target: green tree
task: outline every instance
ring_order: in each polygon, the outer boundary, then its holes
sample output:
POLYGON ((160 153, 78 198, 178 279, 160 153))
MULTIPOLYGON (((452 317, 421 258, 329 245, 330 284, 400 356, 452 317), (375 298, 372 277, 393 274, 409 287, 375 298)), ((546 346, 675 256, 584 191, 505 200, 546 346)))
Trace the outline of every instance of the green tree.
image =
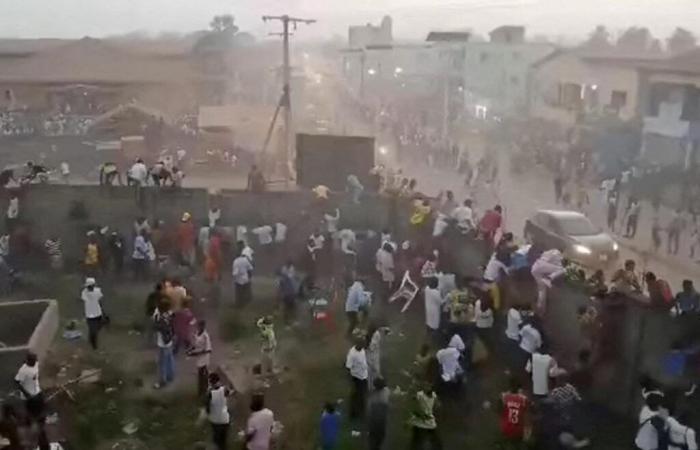
POLYGON ((694 48, 697 43, 697 38, 692 32, 686 29, 677 27, 667 41, 667 49, 672 53, 680 53, 694 48))
POLYGON ((584 44, 584 46, 592 48, 607 48, 611 47, 611 34, 604 25, 598 25, 589 35, 588 39, 584 44))
POLYGON ((227 33, 234 34, 238 32, 239 28, 235 24, 235 20, 233 15, 227 14, 222 15, 218 15, 213 18, 210 23, 210 27, 213 32, 220 33, 227 33))

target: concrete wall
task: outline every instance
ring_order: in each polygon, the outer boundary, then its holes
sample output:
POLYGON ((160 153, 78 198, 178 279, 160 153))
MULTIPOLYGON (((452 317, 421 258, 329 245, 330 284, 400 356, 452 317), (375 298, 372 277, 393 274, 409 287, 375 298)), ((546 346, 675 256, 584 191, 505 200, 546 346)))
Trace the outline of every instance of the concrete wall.
MULTIPOLYGON (((207 221, 207 212, 210 205, 216 205, 222 209, 221 226, 245 225, 249 228, 283 222, 290 228, 289 232, 304 241, 320 224, 321 211, 311 192, 307 191, 252 193, 241 191, 226 191, 213 195, 202 189, 184 189, 176 190, 147 188, 142 190, 142 201, 137 203, 134 189, 123 187, 110 188, 95 186, 31 185, 20 192, 20 220, 27 225, 37 254, 43 255, 42 244, 46 238, 57 234, 62 240, 67 264, 76 263, 81 258, 85 243, 85 234, 91 227, 108 225, 111 230, 119 230, 126 238, 129 247, 135 217, 146 216, 152 225, 156 219, 165 221, 166 227, 172 227, 178 223, 183 212, 190 212, 198 226, 207 221), (89 216, 84 220, 76 220, 69 217, 69 212, 75 202, 83 203, 89 216)), ((369 195, 363 198, 361 205, 355 205, 342 193, 332 199, 341 211, 341 227, 379 230, 389 225, 389 208, 386 198, 369 195)), ((7 207, 8 196, 6 192, 0 202, 0 211, 7 207)))
POLYGON ((13 342, 14 345, 0 348, 0 394, 13 389, 13 380, 28 351, 36 353, 41 360, 48 350, 59 327, 59 316, 58 305, 55 300, 33 300, 28 301, 0 303, 0 329, 7 330, 12 330, 12 338, 21 339, 22 342, 13 342))

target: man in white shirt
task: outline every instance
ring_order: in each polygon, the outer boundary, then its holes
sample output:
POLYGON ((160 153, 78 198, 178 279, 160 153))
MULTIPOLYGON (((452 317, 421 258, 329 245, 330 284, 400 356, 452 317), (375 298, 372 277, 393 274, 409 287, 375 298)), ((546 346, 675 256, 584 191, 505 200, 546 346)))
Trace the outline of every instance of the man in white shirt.
POLYGON ((209 228, 214 228, 217 226, 217 222, 219 221, 221 216, 221 212, 220 208, 216 207, 211 207, 208 213, 209 228))
POLYGON ((440 320, 442 307, 446 300, 440 293, 438 280, 436 277, 432 277, 427 280, 427 285, 424 290, 425 304, 425 316, 426 326, 431 337, 436 343, 439 342, 440 334, 440 320))
POLYGON ((210 357, 212 350, 211 340, 207 330, 206 329, 206 322, 203 320, 199 320, 197 326, 197 330, 195 334, 192 348, 188 352, 188 356, 192 357, 196 357, 196 365, 198 372, 198 395, 202 396, 206 393, 209 373, 208 368, 210 361, 210 357))
POLYGON ((463 205, 459 206, 453 210, 451 214, 451 218, 456 221, 456 225, 460 232, 464 233, 468 232, 475 228, 474 219, 474 215, 472 207, 472 200, 468 199, 463 202, 463 205))
POLYGON ((237 307, 242 307, 250 302, 252 294, 251 280, 253 267, 248 257, 241 253, 238 257, 234 259, 232 266, 232 273, 235 291, 235 303, 237 307))
POLYGON ((450 341, 447 347, 440 350, 436 353, 437 360, 441 367, 441 376, 444 381, 449 383, 454 382, 459 382, 459 378, 463 371, 459 361, 461 356, 461 352, 465 349, 465 345, 459 335, 455 334, 450 341))
POLYGON ((356 419, 361 417, 365 408, 365 399, 368 387, 367 383, 369 371, 365 350, 360 339, 356 343, 349 351, 346 360, 346 367, 350 374, 352 382, 350 401, 350 417, 356 419))
POLYGON ((252 398, 250 407, 251 413, 248 419, 246 427, 246 450, 270 450, 271 446, 272 434, 274 423, 274 413, 269 409, 264 407, 264 394, 254 394, 252 398))
POLYGON ((519 371, 528 363, 531 358, 531 355, 541 347, 543 342, 541 333, 538 326, 530 321, 528 321, 519 331, 520 342, 517 355, 515 358, 514 365, 515 369, 519 371))
POLYGON ((129 170, 127 175, 129 185, 134 185, 142 187, 146 186, 147 182, 148 174, 148 169, 144 163, 142 159, 138 158, 129 170))
POLYGON ((556 376, 561 373, 554 358, 544 350, 538 350, 533 353, 526 366, 526 372, 531 373, 532 383, 532 392, 535 397, 544 397, 549 394, 550 386, 549 379, 556 376))
POLYGON ((330 234, 331 236, 335 235, 338 231, 338 223, 340 219, 340 212, 338 208, 335 208, 332 215, 330 211, 324 212, 324 221, 326 225, 326 232, 330 234))
POLYGON ((209 375, 209 391, 207 395, 206 410, 207 415, 212 428, 212 435, 214 444, 217 450, 223 450, 227 449, 228 434, 230 423, 230 415, 228 409, 228 403, 227 399, 230 394, 229 389, 224 386, 221 382, 219 374, 215 372, 209 375))
POLYGON ((104 320, 101 302, 103 295, 101 289, 96 286, 96 280, 90 277, 86 279, 83 289, 81 293, 81 298, 84 303, 84 311, 87 324, 89 341, 93 349, 96 350, 98 346, 98 335, 104 320))
POLYGON ((696 434, 694 430, 688 426, 683 424, 688 423, 688 418, 686 414, 682 414, 678 419, 672 416, 668 417, 667 422, 669 429, 669 435, 670 441, 669 446, 669 450, 698 450, 698 446, 696 438, 696 434))
POLYGON ((273 228, 268 225, 263 225, 265 226, 258 227, 251 230, 251 232, 257 236, 260 244, 263 245, 269 245, 274 241, 272 236, 273 232, 273 228))
POLYGON ((15 377, 15 381, 17 386, 20 391, 25 402, 26 409, 28 414, 32 420, 39 421, 43 420, 44 401, 39 382, 39 366, 36 354, 30 352, 26 355, 25 362, 18 371, 15 377))
POLYGON ((512 341, 519 342, 520 338, 520 327, 523 321, 521 312, 513 306, 508 310, 507 315, 507 324, 505 332, 506 337, 512 341))

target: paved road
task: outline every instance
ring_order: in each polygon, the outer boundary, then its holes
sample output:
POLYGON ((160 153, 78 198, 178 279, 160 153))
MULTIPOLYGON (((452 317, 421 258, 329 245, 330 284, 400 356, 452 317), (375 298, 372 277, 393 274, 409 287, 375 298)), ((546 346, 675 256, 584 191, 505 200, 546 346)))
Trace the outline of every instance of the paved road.
MULTIPOLYGON (((482 211, 499 203, 505 208, 506 227, 519 236, 526 219, 535 211, 544 208, 556 208, 553 195, 553 187, 551 176, 543 170, 535 168, 531 172, 516 176, 511 176, 506 155, 502 155, 500 167, 500 182, 497 189, 483 188, 474 193, 466 187, 462 176, 452 170, 430 168, 421 164, 404 164, 402 168, 404 173, 417 179, 419 190, 429 195, 435 195, 442 190, 452 190, 458 200, 470 197, 476 200, 477 209, 482 211)), ((643 210, 638 239, 634 242, 618 237, 621 248, 621 261, 628 258, 637 260, 639 269, 651 270, 668 281, 674 288, 679 289, 683 279, 688 278, 693 279, 700 278, 700 268, 688 260, 663 256, 659 257, 648 254, 650 238, 649 221, 643 210)), ((334 128, 345 130, 349 133, 371 133, 373 126, 352 107, 343 103, 342 86, 338 80, 328 79, 309 97, 313 101, 335 105, 334 128)), ((591 204, 587 213, 592 220, 599 225, 603 225, 605 208, 600 205, 599 197, 595 191, 590 193, 591 204)), ((385 142, 390 139, 385 136, 377 136, 381 140, 385 142)))

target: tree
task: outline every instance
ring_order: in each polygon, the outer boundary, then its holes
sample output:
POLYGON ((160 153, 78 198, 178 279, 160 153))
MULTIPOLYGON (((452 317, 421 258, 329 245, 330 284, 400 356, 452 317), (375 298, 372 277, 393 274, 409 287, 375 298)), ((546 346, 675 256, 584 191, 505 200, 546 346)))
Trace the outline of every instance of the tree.
POLYGON ((229 14, 215 16, 210 23, 210 27, 213 32, 220 33, 227 33, 234 34, 238 32, 238 28, 235 24, 235 21, 233 16, 229 14))
POLYGON ((667 41, 667 49, 672 53, 678 53, 692 49, 697 45, 697 37, 690 31, 683 28, 677 27, 667 41))
POLYGON ((631 51, 635 51, 644 52, 649 50, 653 39, 653 37, 650 32, 646 27, 630 27, 621 34, 618 38, 616 44, 619 48, 631 51))
POLYGON ((607 28, 603 25, 598 25, 590 34, 587 40, 584 44, 584 46, 592 48, 607 48, 611 47, 611 41, 610 43, 611 36, 607 28))

